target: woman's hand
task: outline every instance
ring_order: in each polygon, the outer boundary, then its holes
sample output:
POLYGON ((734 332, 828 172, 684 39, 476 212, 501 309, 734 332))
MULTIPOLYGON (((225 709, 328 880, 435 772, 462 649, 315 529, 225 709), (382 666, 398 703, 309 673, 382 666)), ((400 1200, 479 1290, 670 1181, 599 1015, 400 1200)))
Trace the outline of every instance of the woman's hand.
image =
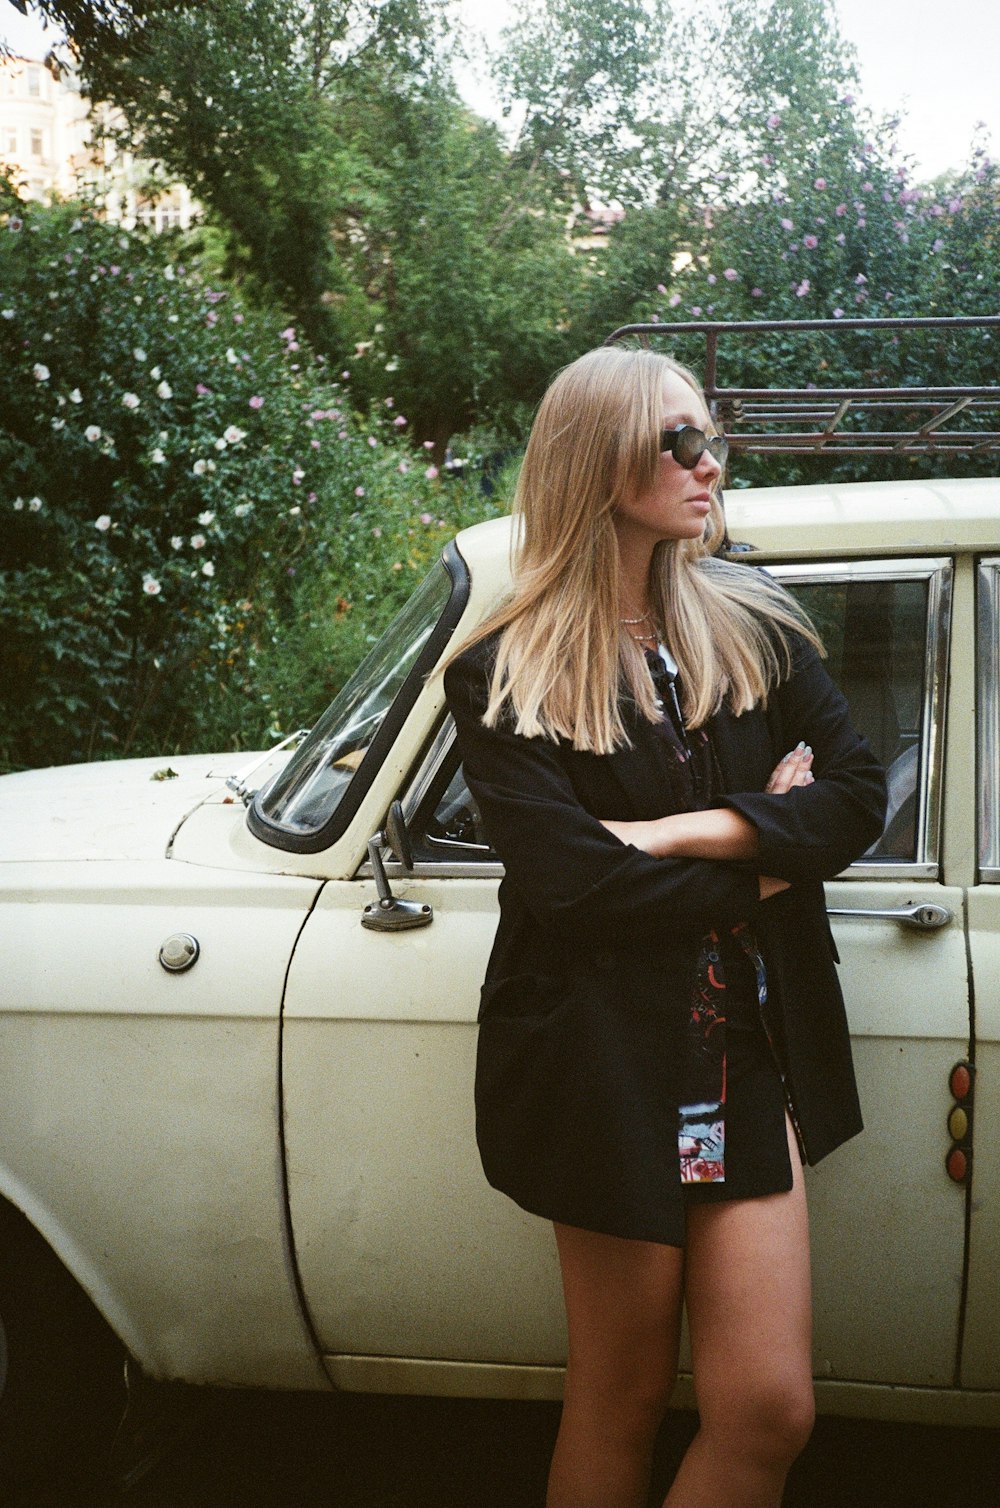
POLYGON ((796 787, 802 787, 813 783, 814 779, 811 769, 813 754, 811 747, 800 742, 795 749, 786 754, 771 774, 765 789, 767 794, 783 794, 796 787))

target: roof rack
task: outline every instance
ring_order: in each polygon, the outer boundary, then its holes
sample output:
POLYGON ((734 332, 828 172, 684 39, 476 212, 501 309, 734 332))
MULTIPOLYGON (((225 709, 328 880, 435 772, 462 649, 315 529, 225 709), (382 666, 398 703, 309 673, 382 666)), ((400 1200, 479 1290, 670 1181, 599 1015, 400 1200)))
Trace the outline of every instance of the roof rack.
MULTIPOLYGON (((648 347, 651 338, 700 335, 705 338, 704 389, 714 421, 726 432, 732 449, 747 453, 834 453, 842 455, 958 453, 972 455, 1000 451, 1000 386, 886 387, 727 388, 718 385, 719 342, 722 336, 754 337, 774 332, 795 336, 816 332, 842 337, 859 331, 900 332, 935 330, 944 332, 1000 330, 1000 315, 990 316, 793 320, 630 324, 616 329, 605 341, 606 346, 633 336, 648 347), (941 428, 962 414, 964 428, 941 428)), ((1000 366, 1000 342, 990 367, 1000 366)))

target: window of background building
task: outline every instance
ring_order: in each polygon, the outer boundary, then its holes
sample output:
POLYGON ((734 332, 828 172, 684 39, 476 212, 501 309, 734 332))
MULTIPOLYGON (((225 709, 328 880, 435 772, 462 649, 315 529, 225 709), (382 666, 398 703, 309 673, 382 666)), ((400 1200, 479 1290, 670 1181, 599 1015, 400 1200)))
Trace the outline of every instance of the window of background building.
POLYGON ((27 74, 27 92, 30 97, 41 97, 41 71, 38 66, 28 67, 27 74))
POLYGON ((40 159, 43 157, 43 134, 41 129, 33 128, 31 131, 31 153, 32 157, 40 159))

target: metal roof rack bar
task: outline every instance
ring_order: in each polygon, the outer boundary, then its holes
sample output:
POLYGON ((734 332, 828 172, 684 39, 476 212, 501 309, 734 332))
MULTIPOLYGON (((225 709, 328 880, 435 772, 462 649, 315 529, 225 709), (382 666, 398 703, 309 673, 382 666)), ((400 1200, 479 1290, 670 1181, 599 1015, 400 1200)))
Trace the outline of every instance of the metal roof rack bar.
MULTIPOLYGON (((721 337, 822 333, 838 337, 867 332, 930 330, 948 336, 971 331, 990 337, 992 331, 1000 332, 1000 315, 948 317, 938 316, 871 318, 631 324, 612 332, 605 345, 636 336, 647 347, 654 340, 695 334, 705 339, 704 388, 714 420, 726 431, 732 447, 741 451, 799 453, 822 451, 848 454, 957 452, 971 454, 1000 450, 1000 436, 995 431, 1000 411, 1000 386, 962 385, 923 387, 822 387, 756 388, 718 385, 719 345, 721 337), (887 427, 859 430, 842 428, 845 418, 860 419, 862 414, 887 427), (940 427, 962 412, 968 427, 944 432, 940 427), (989 430, 973 427, 991 411, 997 413, 989 430), (932 411, 924 423, 913 427, 919 411, 932 411), (903 421, 903 428, 888 427, 893 412, 903 421), (796 433, 783 432, 781 426, 796 425, 796 433), (749 424, 761 432, 747 433, 749 424), (801 426, 818 426, 804 433, 801 426)), ((986 357, 984 363, 989 369, 1000 364, 986 357)))

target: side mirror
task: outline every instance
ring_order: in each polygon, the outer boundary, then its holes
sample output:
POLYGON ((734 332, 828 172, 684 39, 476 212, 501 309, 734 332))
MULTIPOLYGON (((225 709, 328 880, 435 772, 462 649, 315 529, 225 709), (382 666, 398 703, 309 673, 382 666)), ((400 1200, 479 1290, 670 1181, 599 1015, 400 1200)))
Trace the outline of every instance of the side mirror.
POLYGON ((397 799, 392 802, 385 822, 385 835, 395 855, 406 871, 413 871, 413 858, 412 847, 406 825, 401 802, 397 799))
POLYGON ((433 919, 433 910, 429 904, 402 900, 393 896, 385 871, 380 850, 382 844, 388 842, 405 870, 413 871, 413 855, 400 801, 396 800, 392 804, 386 818, 385 830, 372 836, 367 847, 379 900, 364 906, 361 925, 371 930, 386 931, 399 931, 429 925, 433 919))

